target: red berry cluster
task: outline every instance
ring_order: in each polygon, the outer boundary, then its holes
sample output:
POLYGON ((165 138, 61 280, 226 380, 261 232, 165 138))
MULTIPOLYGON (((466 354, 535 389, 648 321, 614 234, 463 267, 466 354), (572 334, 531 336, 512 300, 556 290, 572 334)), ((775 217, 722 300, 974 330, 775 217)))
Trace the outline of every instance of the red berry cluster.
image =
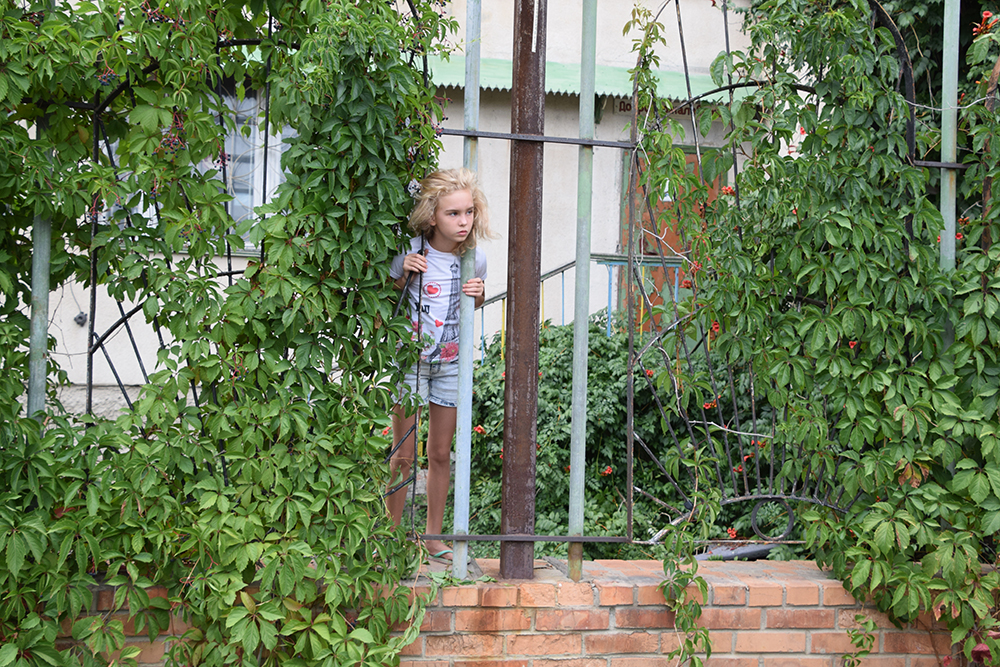
POLYGON ((727 195, 735 195, 735 190, 733 187, 729 186, 724 186, 721 190, 722 194, 727 195))
POLYGON ((612 467, 609 464, 605 469, 600 472, 601 476, 605 476, 610 475, 613 471, 612 467))
POLYGON ((689 279, 685 279, 681 281, 681 287, 686 289, 690 289, 692 286, 692 281, 689 279))

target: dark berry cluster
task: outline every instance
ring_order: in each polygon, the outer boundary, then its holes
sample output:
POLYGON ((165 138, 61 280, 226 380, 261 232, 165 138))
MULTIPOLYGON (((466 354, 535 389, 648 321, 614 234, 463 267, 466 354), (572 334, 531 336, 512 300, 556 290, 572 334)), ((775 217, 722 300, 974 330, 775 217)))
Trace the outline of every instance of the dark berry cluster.
POLYGON ((41 25, 45 18, 45 12, 41 11, 24 14, 22 18, 27 21, 33 24, 37 29, 41 25))
POLYGON ((152 23, 164 23, 169 22, 172 20, 164 14, 157 8, 151 6, 148 0, 145 0, 140 7, 144 14, 145 14, 146 20, 152 23))
POLYGON ((229 163, 230 157, 228 153, 224 151, 220 151, 214 163, 221 168, 226 168, 229 163))
POLYGON ((107 66, 106 66, 102 72, 96 75, 96 76, 101 86, 107 86, 117 81, 118 77, 114 70, 107 66))
POLYGON ((158 149, 164 155, 171 156, 181 149, 185 146, 185 132, 183 124, 183 120, 179 113, 174 113, 172 125, 169 130, 161 139, 158 149))

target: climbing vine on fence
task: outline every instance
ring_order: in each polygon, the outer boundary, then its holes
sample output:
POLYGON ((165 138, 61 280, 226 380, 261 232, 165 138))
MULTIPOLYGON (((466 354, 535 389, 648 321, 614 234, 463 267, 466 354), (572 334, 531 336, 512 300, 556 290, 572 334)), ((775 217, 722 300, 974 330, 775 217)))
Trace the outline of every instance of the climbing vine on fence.
POLYGON ((138 648, 125 645, 120 616, 86 616, 95 580, 117 586, 114 604, 152 637, 167 632, 170 613, 190 623, 182 641, 170 644, 169 664, 228 665, 388 664, 417 631, 424 603, 395 586, 413 569, 416 550, 388 524, 383 504, 385 437, 395 356, 407 354, 404 322, 393 320, 387 271, 410 201, 406 186, 433 165, 440 145, 434 128, 441 112, 423 78, 423 55, 441 50, 454 25, 435 2, 332 1, 264 2, 126 0, 119 3, 23 3, 6 0, 0 19, 0 333, 0 666, 106 663, 135 664, 138 648), (31 226, 41 220, 52 222, 52 285, 75 279, 142 309, 136 317, 155 329, 161 347, 147 383, 129 411, 113 422, 63 413, 52 397, 40 422, 23 414, 31 226), (226 99, 257 97, 254 125, 281 148, 283 180, 267 203, 237 227, 228 209, 226 136, 243 130, 226 99), (251 259, 226 263, 229 247, 248 251, 251 259), (148 595, 152 586, 166 587, 167 598, 148 595), (56 643, 62 627, 77 643, 56 643))
MULTIPOLYGON (((935 173, 913 161, 940 159, 940 113, 918 109, 912 154, 908 141, 905 69, 892 28, 877 3, 854 0, 823 2, 785 0, 755 3, 743 16, 750 47, 718 58, 711 72, 722 93, 698 104, 693 116, 703 138, 711 126, 724 128, 727 138, 723 148, 700 148, 701 174, 688 174, 677 140, 684 130, 667 120, 670 103, 648 97, 642 143, 650 164, 644 175, 650 192, 669 191, 680 203, 667 211, 661 223, 677 227, 684 239, 692 297, 677 307, 677 338, 705 335, 733 369, 753 369, 757 409, 768 408, 776 417, 757 427, 767 441, 801 447, 802 455, 788 460, 780 474, 790 480, 818 474, 833 475, 853 505, 845 514, 820 506, 799 509, 809 546, 858 599, 867 600, 899 622, 914 622, 925 611, 947 625, 967 656, 999 655, 994 638, 998 591, 996 536, 1000 526, 1000 427, 998 381, 1000 374, 1000 254, 994 184, 1000 165, 992 139, 999 131, 995 105, 999 49, 996 21, 988 10, 961 30, 974 32, 963 71, 959 143, 967 169, 961 176, 955 271, 938 268, 942 229, 935 173), (728 180, 719 199, 710 199, 705 184, 720 176, 728 180)), ((657 378, 659 387, 681 386, 685 394, 703 392, 708 380, 677 368, 677 381, 665 371, 657 378)))

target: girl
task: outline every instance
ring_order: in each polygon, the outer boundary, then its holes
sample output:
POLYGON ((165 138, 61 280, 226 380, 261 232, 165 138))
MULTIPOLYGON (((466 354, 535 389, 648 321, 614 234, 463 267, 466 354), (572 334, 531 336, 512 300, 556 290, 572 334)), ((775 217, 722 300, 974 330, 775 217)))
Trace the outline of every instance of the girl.
MULTIPOLYGON (((486 200, 473 172, 463 169, 437 171, 424 178, 408 223, 415 235, 410 244, 410 252, 394 257, 389 272, 397 289, 408 288, 404 298, 409 299, 411 323, 415 333, 419 332, 422 345, 419 362, 406 373, 400 401, 393 409, 393 455, 390 462, 390 486, 409 476, 414 454, 415 433, 400 447, 399 442, 413 426, 422 406, 429 403, 427 449, 428 461, 426 534, 440 534, 450 481, 450 452, 456 425, 460 293, 473 297, 477 308, 485 301, 486 255, 476 247, 477 240, 491 237, 486 200), (467 249, 475 252, 475 277, 460 285, 460 257, 467 249), (418 414, 408 414, 403 405, 408 394, 416 398, 418 414)), ((399 491, 388 496, 387 503, 394 525, 400 524, 406 494, 399 491)), ((440 540, 428 540, 426 546, 431 556, 451 560, 452 550, 440 540)))

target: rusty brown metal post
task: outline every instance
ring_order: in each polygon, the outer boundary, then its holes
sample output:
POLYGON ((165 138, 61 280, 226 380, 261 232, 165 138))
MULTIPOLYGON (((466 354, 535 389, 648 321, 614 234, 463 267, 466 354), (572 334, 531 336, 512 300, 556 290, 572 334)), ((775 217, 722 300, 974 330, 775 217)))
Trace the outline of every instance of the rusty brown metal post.
MULTIPOLYGON (((511 151, 507 322, 508 326, 505 375, 504 452, 502 492, 501 533, 506 534, 534 534, 538 380, 538 355, 541 233, 543 180, 543 142, 514 140, 511 151)), ((545 88, 544 87, 547 0, 515 0, 512 106, 512 132, 516 134, 544 135, 545 88)), ((506 579, 533 579, 534 542, 501 542, 500 559, 500 577, 506 579)))

